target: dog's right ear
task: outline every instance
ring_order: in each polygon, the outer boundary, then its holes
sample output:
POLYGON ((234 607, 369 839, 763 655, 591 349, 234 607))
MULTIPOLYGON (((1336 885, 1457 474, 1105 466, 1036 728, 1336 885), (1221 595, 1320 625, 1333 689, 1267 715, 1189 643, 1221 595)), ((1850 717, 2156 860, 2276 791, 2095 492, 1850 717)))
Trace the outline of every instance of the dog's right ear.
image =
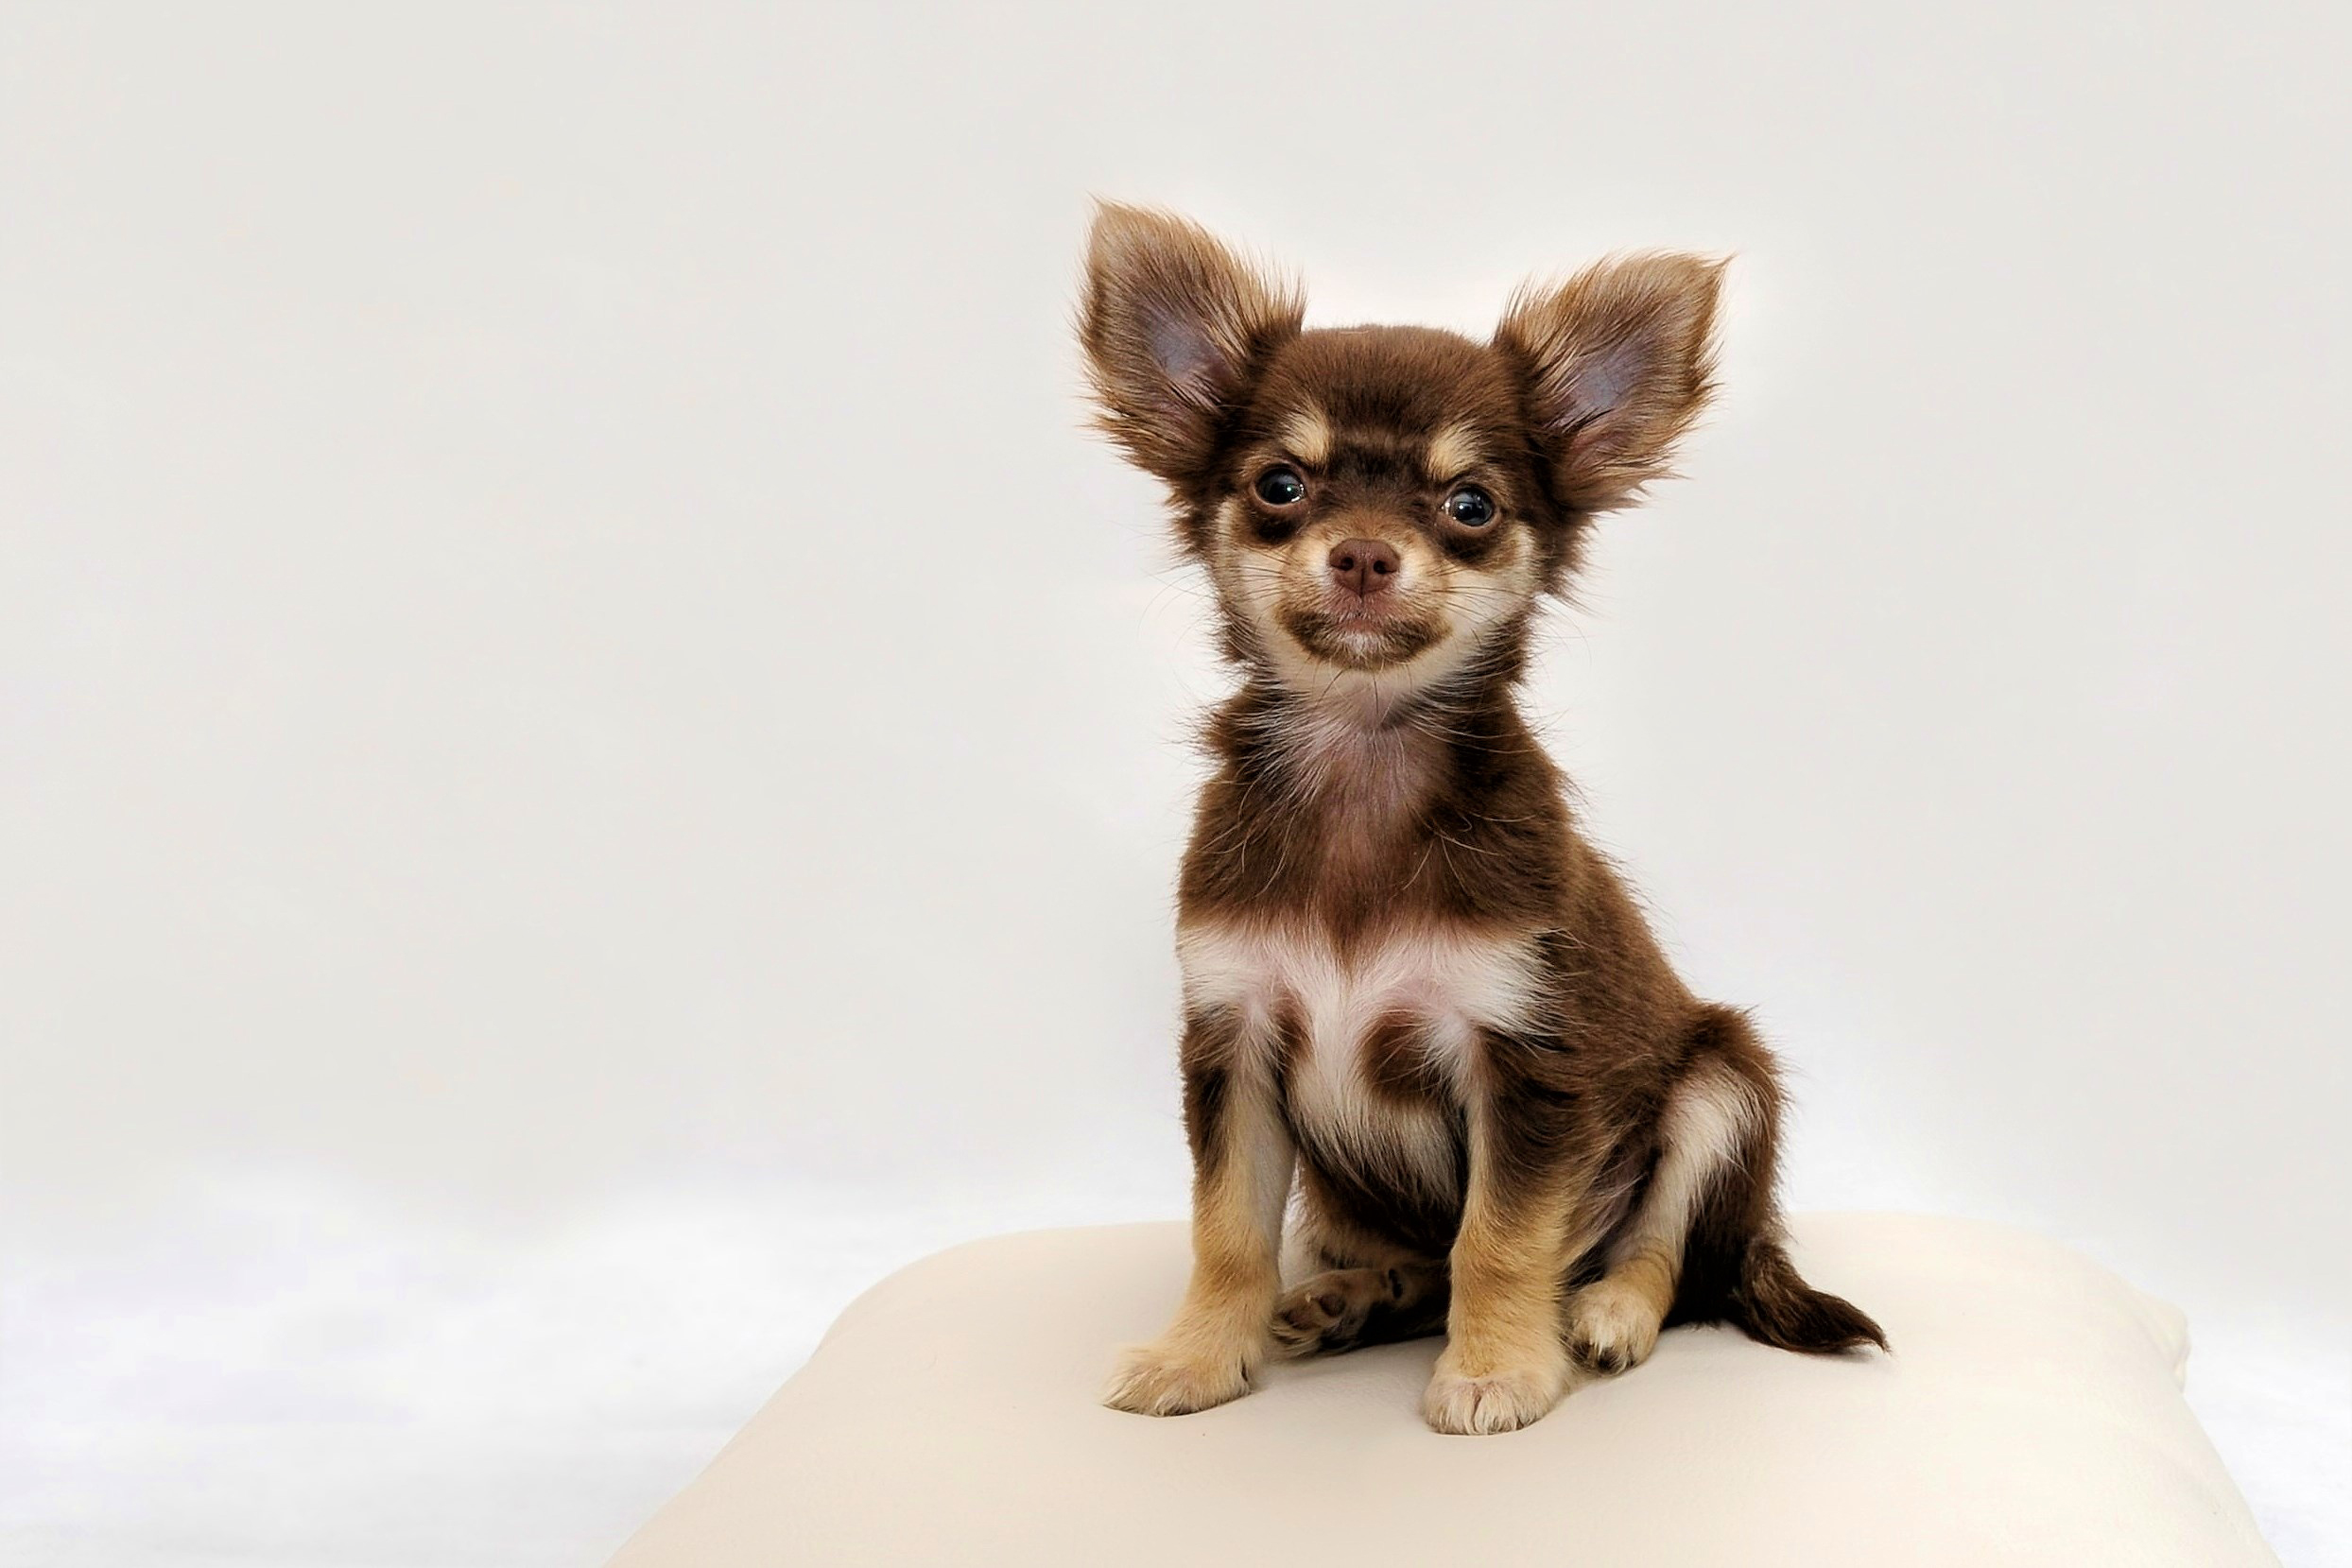
POLYGON ((1183 493, 1199 489, 1220 432, 1268 353, 1300 330, 1305 305, 1296 286, 1249 265, 1199 226, 1167 214, 1107 202, 1098 204, 1090 235, 1084 292, 1077 327, 1098 409, 1098 422, 1137 465, 1183 493))

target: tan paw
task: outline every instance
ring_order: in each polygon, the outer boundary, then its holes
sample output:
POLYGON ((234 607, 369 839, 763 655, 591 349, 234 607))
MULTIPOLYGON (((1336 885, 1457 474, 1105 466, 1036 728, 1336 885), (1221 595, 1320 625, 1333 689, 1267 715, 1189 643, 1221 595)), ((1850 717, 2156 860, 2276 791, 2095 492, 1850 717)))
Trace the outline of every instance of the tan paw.
POLYGON ((1154 1343, 1125 1351, 1103 1395, 1103 1403, 1112 1408, 1146 1415, 1167 1416, 1187 1414, 1226 1403, 1249 1391, 1247 1357, 1238 1352, 1216 1356, 1154 1343))
POLYGON ((1288 1290, 1277 1303, 1270 1327, 1276 1354, 1288 1357, 1349 1348, 1360 1337, 1374 1306, 1402 1296, 1402 1286, 1393 1271, 1360 1268, 1324 1271, 1288 1290))
POLYGON ((1604 1374, 1619 1373, 1645 1361, 1655 1348, 1663 1321, 1650 1293, 1636 1284, 1606 1277, 1576 1293, 1567 1306, 1565 1340, 1576 1361, 1604 1374))
POLYGON ((1540 1419, 1558 1403, 1565 1388, 1568 1374, 1565 1357, 1524 1365, 1468 1370, 1456 1366, 1450 1354, 1442 1356, 1425 1394, 1424 1414, 1431 1427, 1440 1432, 1460 1435, 1485 1435, 1514 1431, 1540 1419))

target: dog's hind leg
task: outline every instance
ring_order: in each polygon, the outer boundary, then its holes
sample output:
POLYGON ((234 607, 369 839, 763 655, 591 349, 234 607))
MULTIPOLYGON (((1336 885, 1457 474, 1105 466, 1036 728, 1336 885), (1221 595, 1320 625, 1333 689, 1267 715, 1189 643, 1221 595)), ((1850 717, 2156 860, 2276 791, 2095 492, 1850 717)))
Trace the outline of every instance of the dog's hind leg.
POLYGON ((1444 1329, 1449 1298, 1447 1265, 1376 1237, 1322 1207, 1309 1184, 1303 1183, 1291 1244, 1302 1278, 1278 1300, 1271 1328, 1276 1354, 1288 1358, 1434 1335, 1444 1329))
POLYGON ((1272 1333, 1278 1354, 1288 1356, 1338 1352, 1435 1334, 1444 1326, 1448 1301, 1445 1266, 1441 1262, 1401 1260, 1388 1266, 1326 1270, 1306 1279, 1284 1294, 1275 1310, 1272 1333))
POLYGON ((1631 1220, 1611 1236, 1600 1278, 1570 1298, 1565 1323, 1571 1354, 1597 1370, 1615 1373, 1646 1360, 1666 1322, 1729 1320, 1760 1342, 1820 1354, 1887 1341, 1877 1324, 1849 1302, 1807 1285, 1797 1274, 1784 1248, 1773 1190, 1782 1098, 1772 1056, 1740 1012, 1711 1005, 1702 1009, 1691 1027, 1685 1067, 1670 1090, 1660 1121, 1656 1163, 1631 1220))
POLYGON ((1566 1339, 1572 1356, 1594 1370, 1615 1374, 1647 1359, 1676 1301, 1693 1224, 1711 1197, 1755 1156, 1773 1109, 1756 1083, 1711 1038, 1727 1025, 1747 1028, 1738 1015, 1710 1009, 1698 1025, 1687 1063, 1669 1090, 1658 1124, 1656 1160, 1628 1219, 1611 1234, 1600 1277, 1575 1293, 1565 1305, 1566 1339))

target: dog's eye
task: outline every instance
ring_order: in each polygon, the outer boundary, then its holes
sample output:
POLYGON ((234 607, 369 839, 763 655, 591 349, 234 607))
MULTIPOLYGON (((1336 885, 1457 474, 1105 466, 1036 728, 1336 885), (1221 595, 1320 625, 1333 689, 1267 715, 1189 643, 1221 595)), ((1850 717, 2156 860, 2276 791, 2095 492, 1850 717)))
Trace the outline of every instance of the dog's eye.
POLYGON ((1444 501, 1444 508, 1455 523, 1469 527, 1480 527, 1492 522, 1496 513, 1496 506, 1490 494, 1476 485, 1463 485, 1453 491, 1444 501))
POLYGON ((1288 466, 1275 466, 1259 476, 1254 487, 1256 497, 1270 507, 1280 508, 1290 506, 1305 498, 1307 490, 1304 481, 1295 470, 1288 466))

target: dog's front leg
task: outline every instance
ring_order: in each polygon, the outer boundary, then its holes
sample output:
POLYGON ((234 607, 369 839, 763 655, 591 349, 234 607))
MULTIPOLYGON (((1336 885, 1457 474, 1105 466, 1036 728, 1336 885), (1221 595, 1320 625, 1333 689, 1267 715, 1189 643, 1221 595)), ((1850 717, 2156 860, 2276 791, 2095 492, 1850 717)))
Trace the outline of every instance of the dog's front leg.
POLYGON ((1154 1415, 1185 1414, 1227 1402, 1247 1391, 1250 1375, 1270 1352, 1271 1314, 1279 1292, 1279 1253, 1283 1215, 1292 1179, 1295 1150, 1262 1054, 1248 1051, 1239 1019, 1221 1008, 1188 1018, 1183 1052, 1185 1122, 1195 1165, 1192 1229, 1193 1265, 1189 1285, 1172 1323, 1159 1339, 1126 1352, 1104 1398, 1115 1408, 1154 1415))
POLYGON ((1548 1158, 1489 1104, 1472 1106, 1469 1119, 1467 1188, 1462 1221, 1451 1252, 1452 1297, 1447 1320, 1447 1341, 1425 1393, 1424 1413, 1430 1425, 1443 1433, 1498 1434, 1526 1426, 1551 1410, 1565 1391, 1571 1370, 1560 1325, 1564 1277, 1583 1216, 1589 1182, 1579 1162, 1548 1158))

